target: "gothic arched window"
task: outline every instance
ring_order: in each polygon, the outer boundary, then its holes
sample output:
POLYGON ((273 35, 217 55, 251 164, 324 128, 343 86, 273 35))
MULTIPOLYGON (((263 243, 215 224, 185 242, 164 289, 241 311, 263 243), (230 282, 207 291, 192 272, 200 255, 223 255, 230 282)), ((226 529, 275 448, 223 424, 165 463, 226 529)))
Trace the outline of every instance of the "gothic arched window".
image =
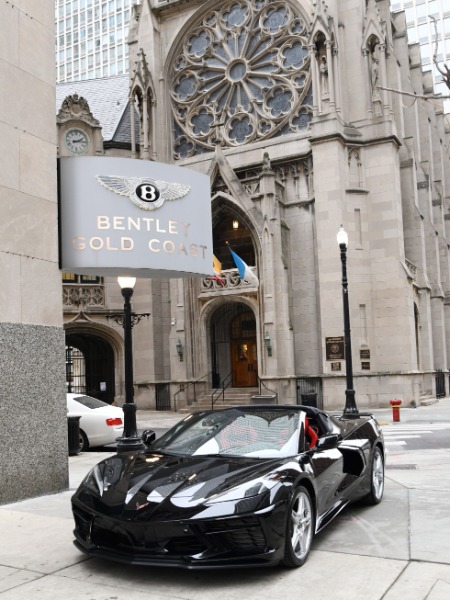
POLYGON ((228 2, 219 10, 209 12, 185 37, 183 45, 174 62, 171 75, 171 95, 174 120, 174 153, 176 158, 183 158, 212 150, 217 143, 223 146, 235 146, 307 129, 312 116, 312 99, 309 56, 306 35, 306 23, 286 2, 233 0, 228 2))

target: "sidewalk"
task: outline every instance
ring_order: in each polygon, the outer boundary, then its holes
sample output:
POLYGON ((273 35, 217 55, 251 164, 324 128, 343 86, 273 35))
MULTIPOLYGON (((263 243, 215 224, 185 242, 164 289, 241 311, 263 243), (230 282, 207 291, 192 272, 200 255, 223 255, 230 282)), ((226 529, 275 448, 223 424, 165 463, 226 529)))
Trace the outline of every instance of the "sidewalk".
MULTIPOLYGON (((292 571, 280 568, 203 572, 125 566, 96 559, 86 559, 72 544, 72 523, 70 497, 88 470, 108 453, 85 453, 69 458, 70 490, 62 493, 0 506, 0 600, 136 600, 248 600, 272 600, 303 597, 314 600, 448 600, 450 596, 450 514, 448 507, 450 488, 450 449, 393 452, 387 455, 385 498, 377 507, 351 506, 315 539, 310 557, 304 567, 292 571)), ((450 398, 436 404, 415 409, 401 409, 401 423, 450 422, 450 398)), ((138 410, 138 428, 165 429, 180 419, 179 414, 138 410)), ((373 412, 387 427, 392 428, 392 411, 386 409, 373 412)))

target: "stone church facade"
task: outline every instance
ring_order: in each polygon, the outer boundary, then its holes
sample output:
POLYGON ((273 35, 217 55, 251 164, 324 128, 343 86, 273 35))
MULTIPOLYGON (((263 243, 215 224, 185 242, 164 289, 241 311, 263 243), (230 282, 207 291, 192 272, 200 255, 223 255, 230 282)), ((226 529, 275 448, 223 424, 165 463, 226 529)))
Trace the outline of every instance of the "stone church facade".
MULTIPOLYGON (((342 409, 345 396, 345 359, 339 350, 343 334, 342 271, 336 235, 342 223, 349 235, 347 258, 354 384, 359 409, 387 406, 391 398, 400 398, 408 405, 448 393, 449 281, 449 214, 450 174, 449 131, 440 100, 432 100, 432 80, 422 72, 418 46, 408 46, 403 13, 390 14, 389 2, 371 0, 319 3, 302 0, 146 0, 135 6, 130 32, 129 100, 108 140, 101 132, 102 120, 80 86, 77 98, 70 94, 58 114, 59 155, 104 153, 177 164, 210 175, 214 254, 222 264, 222 280, 196 278, 181 280, 138 280, 132 301, 134 311, 152 313, 133 328, 135 396, 138 407, 179 409, 211 400, 211 394, 226 387, 225 397, 249 401, 253 395, 290 403, 309 401, 327 409, 342 409), (259 284, 244 282, 237 271, 228 248, 233 249, 256 274, 259 284), (83 150, 71 149, 68 132, 79 129, 88 139, 83 150)), ((108 401, 123 399, 123 331, 105 316, 123 306, 118 284, 110 279, 92 281, 68 274, 63 286, 66 341, 71 352, 82 351, 95 390, 108 401)))

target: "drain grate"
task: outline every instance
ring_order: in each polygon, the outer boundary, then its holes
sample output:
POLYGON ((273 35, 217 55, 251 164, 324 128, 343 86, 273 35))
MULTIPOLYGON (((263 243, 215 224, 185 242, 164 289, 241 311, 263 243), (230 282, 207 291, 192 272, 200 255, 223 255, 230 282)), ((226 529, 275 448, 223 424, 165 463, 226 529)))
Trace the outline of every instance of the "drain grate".
POLYGON ((416 470, 416 465, 414 464, 393 464, 391 465, 386 465, 386 469, 408 470, 416 470))

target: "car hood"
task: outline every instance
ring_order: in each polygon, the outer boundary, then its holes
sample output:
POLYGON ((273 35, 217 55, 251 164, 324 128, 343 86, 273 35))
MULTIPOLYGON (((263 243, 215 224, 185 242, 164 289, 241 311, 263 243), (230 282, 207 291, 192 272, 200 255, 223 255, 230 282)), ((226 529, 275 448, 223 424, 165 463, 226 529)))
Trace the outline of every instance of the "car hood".
POLYGON ((147 519, 151 513, 158 513, 159 518, 176 519, 178 513, 184 517, 198 515, 199 509, 223 503, 232 503, 256 496, 267 491, 279 483, 278 470, 288 459, 265 459, 206 456, 181 457, 155 453, 148 453, 131 456, 118 454, 101 462, 93 469, 80 487, 74 498, 99 512, 134 519, 137 513, 145 513, 147 519))

